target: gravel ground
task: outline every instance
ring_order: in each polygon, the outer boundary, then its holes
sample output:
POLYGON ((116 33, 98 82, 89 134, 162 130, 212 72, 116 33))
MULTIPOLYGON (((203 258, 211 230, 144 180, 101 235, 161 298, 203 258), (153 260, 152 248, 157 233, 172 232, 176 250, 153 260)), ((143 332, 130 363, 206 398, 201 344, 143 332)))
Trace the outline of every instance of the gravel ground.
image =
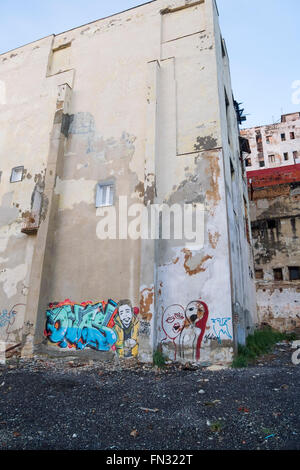
POLYGON ((300 365, 294 365, 291 361, 292 350, 290 344, 285 342, 277 345, 272 353, 259 359, 255 365, 244 369, 226 369, 214 371, 189 365, 185 367, 170 365, 163 370, 134 363, 107 366, 97 363, 81 363, 76 359, 60 360, 35 358, 29 361, 14 359, 9 360, 5 366, 0 366, 0 450, 171 450, 280 450, 300 450, 300 365))

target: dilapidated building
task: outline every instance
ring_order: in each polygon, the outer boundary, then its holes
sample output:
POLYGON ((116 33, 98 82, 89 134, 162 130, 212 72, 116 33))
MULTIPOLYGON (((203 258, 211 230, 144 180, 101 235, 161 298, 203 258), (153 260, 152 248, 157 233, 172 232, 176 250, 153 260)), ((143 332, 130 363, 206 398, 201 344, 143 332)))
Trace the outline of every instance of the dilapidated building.
POLYGON ((272 168, 280 166, 294 165, 300 162, 300 111, 295 113, 285 114, 281 116, 281 122, 241 130, 241 134, 244 138, 248 139, 252 155, 248 155, 245 161, 247 170, 252 171, 264 168, 272 168))
POLYGON ((285 331, 295 330, 300 327, 300 212, 300 164, 248 172, 248 177, 250 200, 250 209, 254 255, 257 296, 258 318, 260 324, 267 324, 278 330, 285 331))
POLYGON ((19 347, 23 356, 35 354, 91 354, 101 360, 108 360, 117 354, 121 357, 137 357, 142 361, 152 361, 153 351, 160 347, 171 360, 213 363, 230 362, 237 343, 244 343, 246 336, 256 324, 256 306, 249 230, 247 185, 241 155, 237 113, 231 89, 228 55, 219 27, 217 6, 214 0, 156 0, 132 9, 59 34, 49 36, 0 56, 1 103, 0 108, 0 252, 1 260, 0 283, 0 338, 8 349, 19 347), (196 231, 196 244, 185 234, 171 238, 163 235, 160 214, 154 229, 158 236, 137 236, 138 228, 147 225, 142 209, 162 204, 172 211, 183 209, 192 214, 202 207, 202 219, 196 231), (111 223, 104 222, 108 212, 118 217, 111 223))

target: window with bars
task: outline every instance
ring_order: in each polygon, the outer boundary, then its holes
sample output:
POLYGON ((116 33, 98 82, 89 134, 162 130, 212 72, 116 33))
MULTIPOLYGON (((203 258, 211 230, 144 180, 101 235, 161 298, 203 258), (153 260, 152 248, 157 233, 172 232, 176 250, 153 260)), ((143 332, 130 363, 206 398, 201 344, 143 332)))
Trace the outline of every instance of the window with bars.
POLYGON ((114 183, 112 182, 108 182, 104 183, 99 183, 97 184, 96 195, 96 207, 100 207, 111 206, 114 204, 114 183))

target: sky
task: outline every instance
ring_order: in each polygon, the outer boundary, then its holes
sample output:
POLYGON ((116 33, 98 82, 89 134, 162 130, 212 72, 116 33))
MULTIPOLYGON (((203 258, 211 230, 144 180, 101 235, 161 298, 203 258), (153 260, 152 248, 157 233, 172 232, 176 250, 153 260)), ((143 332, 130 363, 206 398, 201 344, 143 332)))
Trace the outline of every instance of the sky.
MULTIPOLYGON (((300 37, 299 32, 300 0, 217 0, 220 16, 220 24, 226 43, 230 61, 233 92, 235 98, 245 110, 247 120, 242 127, 248 127, 279 122, 281 114, 300 111, 300 78, 300 37)), ((0 54, 51 34, 56 34, 87 23, 136 6, 145 2, 129 0, 0 0, 0 54)))

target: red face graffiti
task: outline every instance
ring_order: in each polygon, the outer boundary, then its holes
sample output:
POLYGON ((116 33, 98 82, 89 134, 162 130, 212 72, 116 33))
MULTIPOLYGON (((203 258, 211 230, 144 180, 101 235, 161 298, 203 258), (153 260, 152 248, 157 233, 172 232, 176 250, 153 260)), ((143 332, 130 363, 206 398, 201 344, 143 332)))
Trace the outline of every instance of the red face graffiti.
POLYGON ((165 311, 163 315, 162 322, 162 326, 163 330, 167 337, 173 341, 178 337, 184 326, 185 319, 184 310, 181 305, 170 305, 165 311))

